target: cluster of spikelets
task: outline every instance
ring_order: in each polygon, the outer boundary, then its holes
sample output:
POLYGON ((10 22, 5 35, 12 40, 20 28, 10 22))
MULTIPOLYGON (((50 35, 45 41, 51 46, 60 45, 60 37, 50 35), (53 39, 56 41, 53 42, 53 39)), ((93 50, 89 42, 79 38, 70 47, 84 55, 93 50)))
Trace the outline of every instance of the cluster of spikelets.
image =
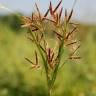
POLYGON ((31 59, 25 58, 25 59, 32 64, 32 68, 39 68, 41 66, 38 58, 38 53, 42 56, 39 58, 41 58, 43 62, 43 66, 45 69, 46 76, 49 90, 49 92, 52 88, 56 79, 59 68, 65 64, 65 62, 64 60, 60 61, 62 60, 60 59, 65 59, 63 57, 65 50, 64 51, 65 46, 70 52, 67 57, 66 60, 73 60, 82 58, 80 57, 76 54, 79 47, 80 47, 78 39, 76 39, 76 37, 77 25, 71 22, 71 18, 73 13, 73 8, 69 14, 68 14, 66 9, 65 12, 64 16, 62 15, 63 11, 63 8, 60 8, 60 6, 62 2, 62 0, 57 4, 57 5, 54 9, 51 2, 50 1, 50 5, 47 11, 44 15, 41 14, 37 5, 36 3, 36 7, 37 11, 36 13, 32 13, 32 15, 33 16, 29 17, 24 16, 23 19, 23 23, 22 27, 27 27, 29 29, 28 34, 28 39, 30 40, 36 45, 38 52, 36 51, 35 50, 35 54, 36 62, 35 63, 30 60, 31 59), (49 45, 49 42, 47 42, 45 34, 47 33, 45 25, 47 24, 48 21, 49 23, 52 27, 50 30, 51 30, 52 34, 54 34, 55 37, 54 41, 56 42, 56 46, 52 49, 49 45), (56 47, 56 49, 55 51, 55 47, 56 47))

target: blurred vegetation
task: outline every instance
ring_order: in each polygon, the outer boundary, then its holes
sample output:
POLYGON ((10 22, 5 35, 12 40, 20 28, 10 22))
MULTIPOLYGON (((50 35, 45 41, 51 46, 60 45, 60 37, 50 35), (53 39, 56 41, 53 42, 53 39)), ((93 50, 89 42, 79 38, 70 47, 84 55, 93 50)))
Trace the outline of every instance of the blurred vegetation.
MULTIPOLYGON (((11 15, 7 16, 0 16, 0 96, 47 96, 47 90, 44 78, 44 75, 40 69, 38 71, 30 69, 30 67, 31 67, 29 63, 25 61, 24 57, 29 57, 30 59, 33 55, 33 50, 36 48, 29 42, 31 41, 27 40, 26 35, 27 30, 22 29, 21 27, 21 23, 19 18, 15 16, 11 15)), ((82 44, 80 52, 82 56, 82 59, 78 61, 67 62, 58 75, 57 82, 56 80, 56 85, 54 88, 55 91, 54 96, 96 96, 96 26, 94 25, 81 24, 77 27, 79 27, 79 35, 82 41, 81 46, 82 44)))

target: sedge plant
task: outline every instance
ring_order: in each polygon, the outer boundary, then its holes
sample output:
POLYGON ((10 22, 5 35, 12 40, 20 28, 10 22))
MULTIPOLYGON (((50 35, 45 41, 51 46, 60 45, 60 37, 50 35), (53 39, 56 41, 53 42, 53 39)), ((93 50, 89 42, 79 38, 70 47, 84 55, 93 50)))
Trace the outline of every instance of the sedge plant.
POLYGON ((66 61, 80 59, 81 57, 76 54, 79 47, 80 47, 79 40, 78 41, 76 34, 77 36, 76 30, 77 32, 77 25, 71 22, 71 18, 73 13, 73 7, 70 13, 66 12, 68 11, 66 9, 63 15, 63 7, 60 7, 62 2, 62 0, 57 4, 57 5, 54 9, 51 2, 51 1, 48 9, 45 13, 45 14, 42 15, 41 12, 40 13, 37 3, 36 5, 35 3, 37 12, 32 13, 32 16, 30 17, 23 16, 22 21, 23 19, 23 23, 22 27, 26 27, 29 29, 28 32, 28 38, 32 43, 36 45, 37 49, 34 51, 35 55, 35 62, 32 61, 28 58, 24 58, 33 66, 31 67, 37 69, 41 67, 42 67, 42 71, 44 68, 44 72, 46 76, 46 78, 48 89, 48 96, 51 96, 52 94, 52 90, 54 86, 56 79, 58 75, 59 70, 63 67, 66 62, 66 61), (50 33, 52 36, 49 37, 55 42, 54 44, 50 44, 50 42, 48 42, 48 34, 50 33), (67 49, 68 52, 67 53, 65 49, 67 49), (64 54, 67 54, 67 56, 64 56, 64 54), (48 29, 49 29, 51 31, 49 32, 48 29), (50 28, 47 27, 51 26, 50 28), (39 61, 42 60, 42 62, 39 61), (53 45, 55 46, 50 46, 53 45))

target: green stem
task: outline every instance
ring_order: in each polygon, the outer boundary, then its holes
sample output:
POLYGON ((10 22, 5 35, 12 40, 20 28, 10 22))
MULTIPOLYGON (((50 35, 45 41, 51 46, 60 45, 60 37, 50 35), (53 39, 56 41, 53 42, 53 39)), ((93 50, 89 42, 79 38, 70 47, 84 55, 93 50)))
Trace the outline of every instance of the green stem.
POLYGON ((46 74, 46 77, 48 89, 48 96, 51 96, 50 84, 50 80, 48 76, 48 68, 46 59, 45 59, 43 54, 42 51, 41 47, 39 45, 37 41, 36 43, 36 41, 33 34, 31 34, 34 40, 38 50, 42 58, 45 70, 46 74))
POLYGON ((48 88, 48 96, 52 96, 52 89, 50 88, 48 88))

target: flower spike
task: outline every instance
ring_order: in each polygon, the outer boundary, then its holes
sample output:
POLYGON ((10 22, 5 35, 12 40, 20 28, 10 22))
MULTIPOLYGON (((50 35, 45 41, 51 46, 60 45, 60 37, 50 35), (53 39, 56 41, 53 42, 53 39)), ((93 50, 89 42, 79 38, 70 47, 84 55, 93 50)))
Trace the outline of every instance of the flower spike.
POLYGON ((53 12, 54 13, 55 13, 61 4, 62 2, 62 0, 61 0, 56 7, 53 12))

